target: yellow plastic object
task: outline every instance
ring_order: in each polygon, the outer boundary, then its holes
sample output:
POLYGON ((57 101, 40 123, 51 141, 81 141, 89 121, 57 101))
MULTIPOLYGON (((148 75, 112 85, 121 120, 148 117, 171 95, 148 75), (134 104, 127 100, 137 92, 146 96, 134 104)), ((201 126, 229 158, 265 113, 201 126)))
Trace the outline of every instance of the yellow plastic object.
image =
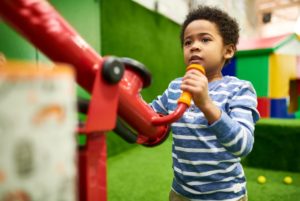
POLYGON ((297 79, 297 67, 296 56, 292 55, 273 54, 271 55, 270 55, 269 76, 269 97, 272 98, 278 98, 289 97, 290 81, 291 80, 297 79))
MULTIPOLYGON (((178 103, 184 103, 189 106, 190 106, 192 98, 192 97, 191 93, 184 91, 181 95, 179 99, 178 98, 178 103)), ((186 71, 188 71, 192 69, 198 70, 199 71, 204 74, 205 74, 205 70, 203 66, 199 64, 192 64, 187 67, 186 71)))
POLYGON ((203 66, 199 64, 192 64, 188 66, 186 70, 187 71, 193 69, 198 70, 202 73, 205 74, 205 70, 203 66))
POLYGON ((288 176, 284 177, 283 181, 284 183, 290 185, 288 184, 292 184, 293 180, 292 177, 288 176))
POLYGON ((263 184, 267 182, 265 181, 267 181, 265 176, 259 176, 257 179, 257 181, 259 184, 263 184))

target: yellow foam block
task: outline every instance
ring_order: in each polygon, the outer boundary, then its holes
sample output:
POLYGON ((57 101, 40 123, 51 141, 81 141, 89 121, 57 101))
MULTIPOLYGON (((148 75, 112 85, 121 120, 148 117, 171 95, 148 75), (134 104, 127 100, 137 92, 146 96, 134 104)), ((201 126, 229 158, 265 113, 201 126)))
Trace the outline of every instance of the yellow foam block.
POLYGON ((292 55, 272 54, 269 59, 270 59, 269 72, 269 97, 272 98, 280 98, 289 96, 289 90, 290 80, 296 79, 297 75, 296 66, 297 62, 296 61, 296 56, 292 55))

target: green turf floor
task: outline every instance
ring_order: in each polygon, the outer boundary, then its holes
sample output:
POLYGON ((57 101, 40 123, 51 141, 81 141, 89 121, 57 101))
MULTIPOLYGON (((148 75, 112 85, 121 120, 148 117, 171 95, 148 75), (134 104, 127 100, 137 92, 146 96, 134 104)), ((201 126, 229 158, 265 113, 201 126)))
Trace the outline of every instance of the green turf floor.
MULTIPOLYGON (((147 148, 142 146, 138 146, 108 159, 108 201, 167 201, 172 178, 171 159, 171 140, 168 140, 161 145, 153 148, 147 148)), ((300 173, 294 173, 259 169, 246 167, 245 171, 248 183, 247 184, 249 199, 249 201, 300 201, 300 173), (291 185, 285 185, 282 181, 285 176, 291 176, 294 181, 291 185), (257 183, 257 178, 260 174, 267 178, 267 182, 263 185, 257 183)), ((270 160, 276 160, 276 157, 270 157, 270 160)))

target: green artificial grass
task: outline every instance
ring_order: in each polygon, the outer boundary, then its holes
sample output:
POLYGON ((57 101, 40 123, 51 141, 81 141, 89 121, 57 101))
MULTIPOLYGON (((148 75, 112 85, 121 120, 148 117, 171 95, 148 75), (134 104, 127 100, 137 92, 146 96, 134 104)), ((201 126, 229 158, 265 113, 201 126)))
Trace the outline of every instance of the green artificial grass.
POLYGON ((249 198, 249 201, 300 201, 300 173, 294 173, 282 171, 275 171, 260 169, 246 167, 245 169, 245 173, 248 181, 247 186, 249 198), (265 184, 259 184, 257 181, 257 177, 261 175, 265 176, 267 180, 265 184), (292 177, 293 183, 289 185, 283 183, 283 178, 287 176, 292 177))
POLYGON ((282 119, 270 118, 272 119, 268 118, 263 118, 259 120, 257 124, 260 125, 276 126, 287 127, 300 127, 300 119, 282 119))
MULTIPOLYGON (((171 183, 172 182, 171 153, 171 139, 167 139, 163 144, 153 148, 147 148, 140 145, 119 154, 113 156, 108 159, 108 201, 167 201, 171 183)), ((296 201, 300 200, 300 173, 295 173, 279 171, 275 171, 260 169, 245 167, 245 171, 248 183, 247 185, 249 198, 249 201, 296 201), (294 181, 291 185, 285 185, 282 181, 285 176, 291 176, 294 181), (268 181, 264 184, 257 184, 257 177, 261 175, 265 176, 268 181)))
POLYGON ((153 148, 151 148, 140 146, 135 147, 117 155, 113 156, 108 159, 108 201, 165 201, 167 200, 172 180, 171 157, 171 140, 167 140, 163 144, 153 148))

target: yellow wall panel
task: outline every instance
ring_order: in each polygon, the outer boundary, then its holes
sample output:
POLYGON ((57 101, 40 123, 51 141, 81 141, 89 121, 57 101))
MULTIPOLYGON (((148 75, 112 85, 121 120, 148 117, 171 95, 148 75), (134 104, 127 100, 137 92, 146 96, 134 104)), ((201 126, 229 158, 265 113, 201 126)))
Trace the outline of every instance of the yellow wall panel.
POLYGON ((270 57, 270 64, 269 69, 270 75, 269 82, 270 94, 270 98, 281 98, 289 96, 289 88, 290 80, 296 79, 296 56, 290 55, 275 54, 271 54, 270 57))

